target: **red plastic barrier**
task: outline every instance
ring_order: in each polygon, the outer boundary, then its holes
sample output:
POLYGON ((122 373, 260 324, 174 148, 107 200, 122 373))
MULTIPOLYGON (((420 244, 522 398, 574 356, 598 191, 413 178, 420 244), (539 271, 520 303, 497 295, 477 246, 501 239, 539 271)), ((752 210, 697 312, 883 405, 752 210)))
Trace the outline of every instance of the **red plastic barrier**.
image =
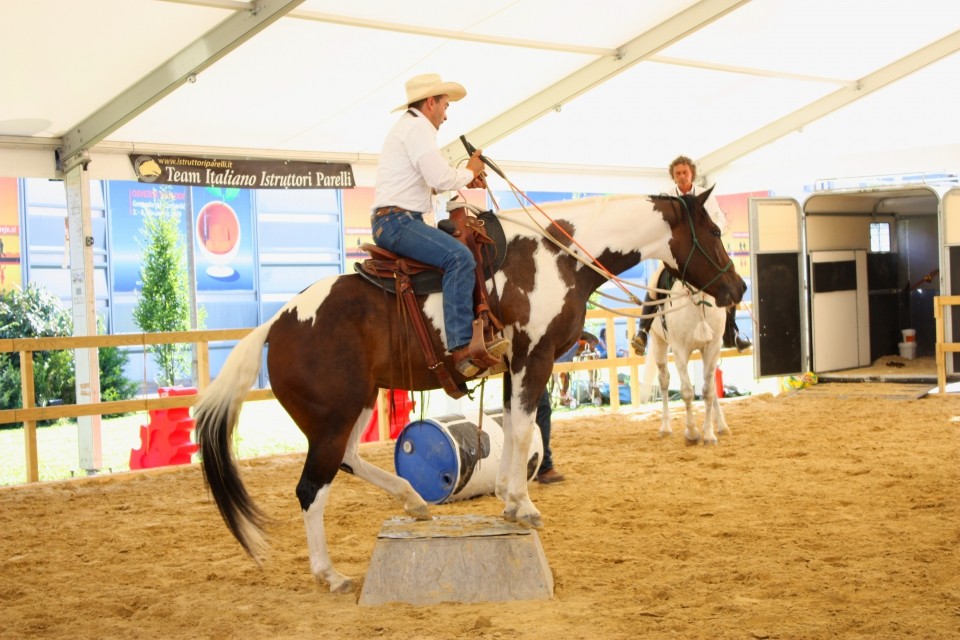
POLYGON ((723 378, 722 371, 718 365, 715 370, 715 383, 716 397, 723 400, 724 396, 723 378))
MULTIPOLYGON (((395 440, 409 420, 410 413, 415 409, 415 402, 410 399, 409 392, 402 390, 392 390, 392 400, 388 398, 387 403, 390 410, 390 439, 395 440)), ((375 405, 373 414, 361 437, 361 442, 374 442, 379 440, 379 409, 375 405)))
MULTIPOLYGON (((141 469, 172 465, 186 464, 190 462, 192 455, 200 446, 191 442, 191 434, 195 426, 195 421, 189 414, 189 407, 176 407, 168 409, 149 410, 150 421, 149 425, 140 427, 141 448, 131 450, 130 469, 141 469)), ((158 394, 162 397, 193 395, 197 393, 197 389, 190 387, 159 387, 158 394)))

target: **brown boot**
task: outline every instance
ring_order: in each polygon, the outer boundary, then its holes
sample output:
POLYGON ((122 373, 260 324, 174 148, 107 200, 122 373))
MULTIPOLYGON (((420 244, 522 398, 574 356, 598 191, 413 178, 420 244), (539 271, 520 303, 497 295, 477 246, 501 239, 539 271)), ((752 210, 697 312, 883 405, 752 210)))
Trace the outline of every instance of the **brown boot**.
POLYGON ((551 484, 563 482, 566 478, 553 468, 542 472, 537 475, 537 482, 544 484, 551 484))

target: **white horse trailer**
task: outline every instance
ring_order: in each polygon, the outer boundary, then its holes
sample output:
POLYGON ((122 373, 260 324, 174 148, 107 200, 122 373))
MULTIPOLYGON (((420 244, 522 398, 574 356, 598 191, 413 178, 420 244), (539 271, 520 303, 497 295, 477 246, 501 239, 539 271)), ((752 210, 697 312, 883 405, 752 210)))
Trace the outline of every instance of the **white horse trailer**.
MULTIPOLYGON (((754 366, 757 377, 792 375, 807 371, 824 372, 865 366, 882 357, 897 354, 903 328, 916 330, 917 356, 934 356, 936 342, 933 305, 935 295, 960 295, 960 189, 941 190, 927 185, 818 192, 809 196, 801 207, 795 199, 770 197, 750 199, 749 210, 753 314, 756 322, 754 341, 754 366)), ((949 342, 960 335, 960 313, 951 313, 948 306, 945 316, 945 339, 949 342)), ((960 357, 947 360, 947 373, 960 372, 960 357)))

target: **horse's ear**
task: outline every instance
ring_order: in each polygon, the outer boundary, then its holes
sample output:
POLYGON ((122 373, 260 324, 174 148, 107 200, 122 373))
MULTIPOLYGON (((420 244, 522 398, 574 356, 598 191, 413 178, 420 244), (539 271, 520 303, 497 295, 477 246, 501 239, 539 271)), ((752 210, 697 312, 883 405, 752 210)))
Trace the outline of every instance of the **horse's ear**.
POLYGON ((706 201, 710 196, 715 186, 716 185, 712 185, 709 189, 697 195, 696 197, 700 205, 703 206, 706 201))

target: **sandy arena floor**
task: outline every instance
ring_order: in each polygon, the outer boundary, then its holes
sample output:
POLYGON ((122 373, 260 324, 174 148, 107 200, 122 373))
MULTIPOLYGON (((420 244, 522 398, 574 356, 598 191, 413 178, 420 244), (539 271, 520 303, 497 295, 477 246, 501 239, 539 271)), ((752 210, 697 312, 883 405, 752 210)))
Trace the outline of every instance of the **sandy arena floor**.
MULTIPOLYGON (((605 414, 555 422, 553 447, 558 469, 568 476, 566 484, 530 487, 546 525, 540 536, 557 585, 553 601, 460 605, 359 607, 356 594, 332 595, 310 577, 302 522, 294 492, 302 461, 300 454, 261 459, 242 464, 249 491, 275 522, 271 528, 272 556, 262 571, 242 553, 208 499, 199 467, 0 489, 0 637, 85 639, 178 638, 242 639, 391 638, 757 638, 960 638, 960 398, 951 395, 904 401, 865 396, 843 400, 800 392, 785 397, 760 396, 723 403, 733 433, 714 448, 685 446, 677 411, 673 439, 658 439, 658 415, 605 414)), ((326 510, 332 557, 340 570, 362 579, 383 520, 402 513, 398 505, 377 489, 341 473, 326 510)), ((435 514, 499 514, 500 504, 493 496, 434 507, 435 514)), ((392 470, 392 448, 381 444, 368 449, 368 459, 392 470)))

